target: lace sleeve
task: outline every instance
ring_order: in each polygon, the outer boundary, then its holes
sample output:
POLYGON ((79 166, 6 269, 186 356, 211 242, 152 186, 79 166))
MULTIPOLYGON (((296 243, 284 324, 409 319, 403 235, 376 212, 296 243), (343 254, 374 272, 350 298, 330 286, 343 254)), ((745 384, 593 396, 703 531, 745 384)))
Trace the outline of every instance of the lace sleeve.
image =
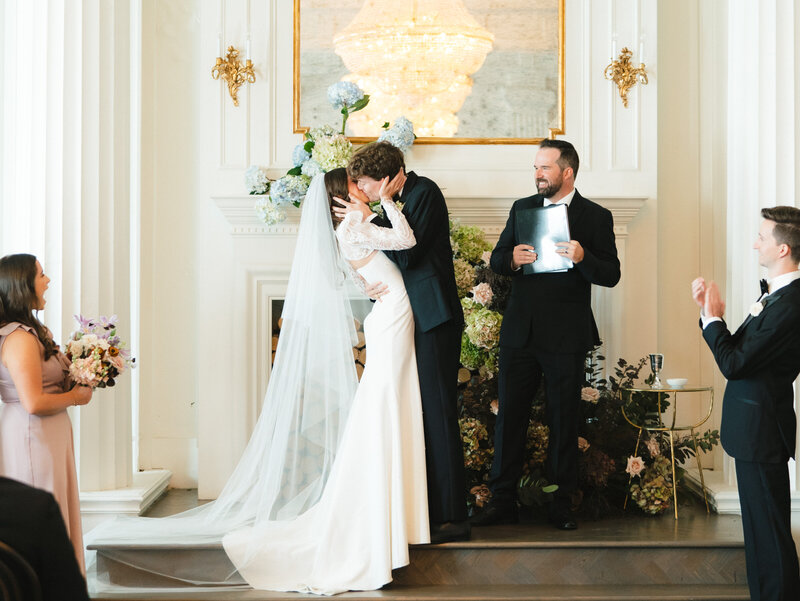
POLYGON ((346 266, 347 270, 350 280, 354 283, 361 293, 367 296, 366 287, 367 284, 365 280, 351 264, 349 261, 345 260, 344 263, 346 266))
POLYGON ((355 247, 379 250, 404 250, 415 246, 416 241, 414 234, 405 217, 392 200, 382 200, 382 205, 392 225, 392 228, 384 228, 373 223, 364 221, 360 213, 356 212, 349 213, 345 219, 340 235, 345 243, 355 247))

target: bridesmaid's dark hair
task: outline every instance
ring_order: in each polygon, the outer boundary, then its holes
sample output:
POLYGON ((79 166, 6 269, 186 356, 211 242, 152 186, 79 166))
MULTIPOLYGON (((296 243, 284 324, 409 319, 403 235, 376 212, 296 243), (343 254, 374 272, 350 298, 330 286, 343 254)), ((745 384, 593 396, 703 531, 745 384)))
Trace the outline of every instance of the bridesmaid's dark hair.
POLYGON ((347 172, 345 168, 336 168, 325 173, 324 180, 329 200, 330 209, 330 213, 333 225, 336 226, 341 222, 341 218, 334 212, 333 208, 341 206, 333 200, 333 196, 346 200, 348 199, 349 191, 348 186, 349 180, 347 172))
POLYGON ((47 329, 34 314, 38 303, 35 287, 35 281, 37 274, 36 257, 29 254, 16 254, 5 256, 0 259, 0 327, 14 321, 33 328, 39 340, 44 347, 44 359, 47 360, 58 352, 58 348, 47 329))

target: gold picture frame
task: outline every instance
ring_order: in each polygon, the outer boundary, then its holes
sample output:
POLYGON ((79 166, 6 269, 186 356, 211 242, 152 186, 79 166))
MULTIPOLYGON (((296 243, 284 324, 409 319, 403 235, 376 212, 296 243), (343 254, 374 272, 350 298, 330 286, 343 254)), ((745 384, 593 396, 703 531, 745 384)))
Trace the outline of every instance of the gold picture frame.
MULTIPOLYGON (((557 62, 556 72, 545 77, 553 84, 545 87, 544 93, 549 94, 546 120, 550 123, 545 127, 541 127, 541 134, 531 135, 486 136, 474 135, 467 137, 418 137, 414 144, 537 144, 547 137, 552 139, 565 133, 565 0, 535 0, 542 6, 557 5, 558 18, 557 62)), ((304 86, 315 85, 319 77, 304 80, 301 71, 301 64, 303 56, 301 23, 302 19, 303 5, 310 0, 294 0, 293 51, 293 133, 305 133, 311 125, 319 125, 335 121, 335 116, 320 123, 302 123, 301 110, 301 91, 304 86)), ((364 143, 375 140, 375 137, 349 137, 353 143, 364 143)), ((343 3, 331 0, 331 10, 337 10, 343 3)), ((549 46, 547 52, 552 63, 552 54, 555 49, 549 46)), ((475 76, 476 84, 474 88, 478 89, 480 70, 475 76)), ((325 88, 336 80, 320 82, 325 88)), ((496 93, 497 87, 483 93, 487 94, 496 93)), ((537 114, 534 119, 541 121, 543 115, 537 114)), ((314 0, 315 7, 321 5, 320 0, 314 0)), ((338 59, 331 48, 330 54, 338 59)), ((546 24, 552 30, 553 23, 546 24)), ((514 23, 514 27, 519 27, 519 23, 514 23)), ((538 39, 533 34, 531 39, 538 39)), ((324 50, 320 53, 324 56, 324 50)))

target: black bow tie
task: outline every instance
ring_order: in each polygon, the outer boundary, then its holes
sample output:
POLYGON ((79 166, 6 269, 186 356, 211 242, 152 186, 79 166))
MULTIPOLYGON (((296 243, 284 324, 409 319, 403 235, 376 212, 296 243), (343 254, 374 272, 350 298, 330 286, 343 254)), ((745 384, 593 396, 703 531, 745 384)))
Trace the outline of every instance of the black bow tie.
POLYGON ((768 283, 766 279, 761 279, 759 282, 761 294, 767 294, 769 291, 768 283))

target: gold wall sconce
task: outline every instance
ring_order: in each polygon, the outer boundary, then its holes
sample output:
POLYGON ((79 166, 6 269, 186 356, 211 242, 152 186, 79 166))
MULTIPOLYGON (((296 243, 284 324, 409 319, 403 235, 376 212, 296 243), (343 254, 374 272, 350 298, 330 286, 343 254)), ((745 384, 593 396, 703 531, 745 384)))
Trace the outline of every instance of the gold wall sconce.
POLYGON ((628 100, 627 95, 630 88, 638 82, 645 86, 648 81, 645 65, 641 62, 637 68, 631 62, 632 53, 626 46, 621 52, 618 59, 614 60, 605 68, 604 75, 606 79, 612 81, 618 86, 619 94, 623 102, 623 106, 627 108, 628 104, 628 100))
POLYGON ((238 88, 246 82, 255 83, 255 78, 252 62, 249 57, 249 39, 248 42, 248 57, 244 66, 238 57, 239 53, 237 49, 232 46, 228 46, 226 58, 217 57, 215 66, 212 69, 212 78, 215 80, 222 79, 227 82, 229 93, 235 106, 239 106, 238 95, 238 88))

